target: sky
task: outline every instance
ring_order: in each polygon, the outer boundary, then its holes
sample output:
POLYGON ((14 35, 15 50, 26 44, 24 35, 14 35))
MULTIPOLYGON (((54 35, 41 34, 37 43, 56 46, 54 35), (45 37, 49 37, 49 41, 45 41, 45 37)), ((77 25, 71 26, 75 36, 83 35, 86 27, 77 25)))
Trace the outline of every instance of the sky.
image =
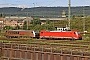
MULTIPOLYGON (((64 7, 68 6, 68 0, 0 0, 0 7, 18 7, 25 8, 38 7, 47 7, 45 6, 50 7, 64 6, 64 7)), ((90 0, 71 0, 71 6, 90 6, 90 0)))

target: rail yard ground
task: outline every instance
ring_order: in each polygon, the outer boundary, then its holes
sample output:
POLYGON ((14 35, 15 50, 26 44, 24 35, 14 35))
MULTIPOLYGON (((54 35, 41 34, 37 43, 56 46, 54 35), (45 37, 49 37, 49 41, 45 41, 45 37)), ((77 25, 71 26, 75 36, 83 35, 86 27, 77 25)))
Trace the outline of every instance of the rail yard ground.
MULTIPOLYGON (((10 39, 3 36, 0 37, 1 46, 0 44, 1 48, 1 50, 4 50, 3 53, 4 54, 0 54, 2 57, 3 60, 3 56, 16 58, 17 56, 13 56, 13 53, 12 55, 10 52, 11 52, 15 50, 16 52, 16 55, 18 54, 17 53, 20 53, 17 51, 20 51, 21 54, 21 50, 23 53, 23 50, 28 51, 36 51, 34 52, 39 51, 44 52, 48 52, 49 55, 49 51, 51 54, 51 52, 54 53, 67 54, 74 55, 79 56, 77 55, 84 56, 90 56, 90 35, 88 34, 83 35, 82 33, 83 39, 81 40, 54 40, 50 39, 52 40, 41 39, 37 39, 33 38, 35 39, 31 38, 16 38, 10 39), (10 53, 11 54, 9 55, 9 53, 10 53), (8 52, 6 52, 4 51, 6 51, 8 52), (9 52, 8 51, 9 51, 11 51, 9 52)), ((2 51, 0 52, 2 53, 2 51)), ((85 58, 86 60, 86 57, 85 58)))
POLYGON ((85 52, 89 52, 90 50, 90 39, 89 34, 88 36, 87 34, 83 36, 83 40, 56 40, 48 39, 50 40, 42 39, 37 39, 33 38, 35 39, 31 38, 17 38, 9 39, 5 37, 0 37, 0 42, 3 43, 11 43, 24 44, 31 44, 39 46, 47 45, 45 46, 49 47, 47 46, 51 47, 55 47, 54 48, 56 47, 55 51, 56 50, 62 49, 67 50, 72 49, 72 50, 80 52, 81 51, 85 52))

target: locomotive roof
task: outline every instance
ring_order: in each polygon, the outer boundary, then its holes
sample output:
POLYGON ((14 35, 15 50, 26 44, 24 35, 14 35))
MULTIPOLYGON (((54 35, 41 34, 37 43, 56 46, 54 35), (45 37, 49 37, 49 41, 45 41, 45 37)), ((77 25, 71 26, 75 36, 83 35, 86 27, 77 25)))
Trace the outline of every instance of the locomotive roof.
POLYGON ((70 31, 48 31, 51 32, 72 32, 70 31))
POLYGON ((48 32, 72 32, 73 31, 74 32, 78 30, 64 30, 66 31, 54 30, 55 31, 45 30, 48 32))

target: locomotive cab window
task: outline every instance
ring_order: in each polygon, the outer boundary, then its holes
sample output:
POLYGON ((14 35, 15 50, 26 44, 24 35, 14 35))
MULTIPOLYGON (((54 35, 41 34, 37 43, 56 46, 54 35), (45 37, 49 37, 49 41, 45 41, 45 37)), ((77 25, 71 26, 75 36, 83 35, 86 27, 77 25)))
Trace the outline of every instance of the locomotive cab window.
POLYGON ((79 34, 80 34, 80 32, 76 32, 79 34))
POLYGON ((62 29, 61 30, 62 32, 62 29))
POLYGON ((60 29, 59 28, 59 30, 60 30, 60 29))
POLYGON ((31 33, 33 33, 32 31, 31 33))
POLYGON ((67 31, 67 29, 64 30, 67 31))
POLYGON ((43 33, 42 31, 41 33, 43 33))

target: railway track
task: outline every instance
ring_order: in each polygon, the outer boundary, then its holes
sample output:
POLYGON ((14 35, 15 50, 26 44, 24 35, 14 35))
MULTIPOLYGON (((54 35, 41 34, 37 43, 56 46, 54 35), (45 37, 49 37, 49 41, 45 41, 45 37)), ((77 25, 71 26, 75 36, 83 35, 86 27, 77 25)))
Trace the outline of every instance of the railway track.
POLYGON ((65 51, 63 52, 68 51, 73 51, 74 53, 81 52, 85 53, 90 51, 90 50, 89 46, 83 46, 77 45, 73 44, 75 45, 71 44, 52 44, 48 45, 36 44, 27 44, 13 43, 3 43, 3 48, 7 48, 20 49, 22 50, 25 49, 23 50, 28 49, 26 50, 30 49, 29 50, 42 51, 42 50, 48 52, 49 51, 50 53, 50 51, 54 52, 58 52, 58 53, 62 51, 65 51))
MULTIPOLYGON (((13 46, 12 44, 13 48, 18 48, 18 46, 23 48, 20 48, 23 49, 24 48, 25 50, 28 45, 28 48, 27 49, 31 47, 31 48, 33 51, 35 47, 35 50, 42 50, 42 46, 44 50, 47 51, 51 51, 51 49, 56 52, 59 52, 60 50, 67 51, 72 50, 74 52, 84 52, 85 53, 90 51, 90 41, 79 41, 73 40, 75 41, 65 40, 52 40, 38 39, 13 39, 1 38, 0 36, 0 39, 1 41, 6 40, 11 42, 9 43, 5 42, 2 43, 6 44, 7 47, 11 47, 10 43, 13 44, 13 46)), ((5 47, 5 45, 2 46, 5 47)))
POLYGON ((29 38, 10 38, 0 37, 1 42, 2 41, 6 40, 9 41, 13 41, 11 42, 16 41, 27 41, 40 42, 69 42, 71 40, 56 40, 48 39, 50 40, 45 39, 41 39, 29 38))
POLYGON ((41 43, 47 43, 45 44, 49 43, 53 43, 51 44, 56 43, 53 45, 57 44, 56 45, 60 43, 72 44, 76 44, 74 45, 79 44, 86 45, 90 45, 90 41, 83 41, 79 42, 81 41, 78 42, 77 40, 71 40, 73 41, 69 40, 52 40, 40 39, 36 39, 30 38, 32 39, 28 38, 13 38, 9 39, 11 38, 0 37, 0 39, 3 43, 3 41, 7 42, 11 42, 22 43, 30 43, 28 42, 36 44, 35 43, 37 44, 38 42, 38 44, 41 43))

